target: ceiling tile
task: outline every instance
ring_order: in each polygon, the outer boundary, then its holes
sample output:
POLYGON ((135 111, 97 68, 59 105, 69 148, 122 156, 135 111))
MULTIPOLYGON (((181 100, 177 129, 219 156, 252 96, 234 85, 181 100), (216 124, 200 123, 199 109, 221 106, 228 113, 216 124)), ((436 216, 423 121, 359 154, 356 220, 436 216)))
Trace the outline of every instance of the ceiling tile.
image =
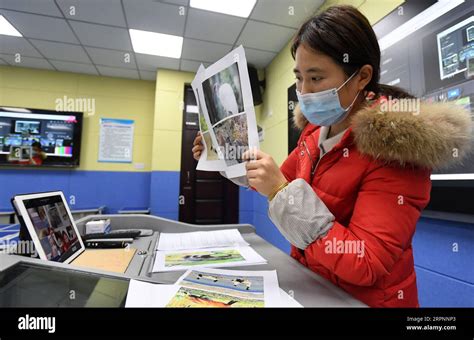
POLYGON ((118 68, 103 66, 97 66, 98 69, 101 75, 115 77, 130 78, 135 79, 139 79, 139 75, 137 70, 126 69, 118 68))
POLYGON ((274 25, 249 20, 242 33, 237 44, 241 44, 245 47, 249 47, 274 52, 279 52, 289 41, 296 32, 296 30, 274 25))
POLYGON ((85 47, 88 53, 92 59, 93 63, 101 65, 115 67, 136 69, 135 61, 134 59, 133 52, 129 52, 109 50, 89 47, 85 47))
POLYGON ((129 28, 181 36, 183 35, 185 22, 185 15, 180 15, 180 8, 177 6, 158 2, 151 0, 142 0, 138 7, 136 0, 125 0, 124 5, 126 16, 129 26, 129 28))
POLYGON ((83 45, 121 50, 128 51, 132 50, 129 33, 127 29, 84 23, 80 22, 70 21, 71 25, 81 41, 83 45))
POLYGON ((197 72, 198 69, 201 64, 202 64, 206 67, 210 64, 206 63, 202 63, 197 61, 183 60, 185 59, 181 60, 181 65, 180 69, 183 71, 190 72, 197 72))
POLYGON ((90 63, 90 60, 82 47, 78 45, 66 44, 40 40, 31 39, 30 41, 47 59, 61 60, 73 62, 84 63, 90 63))
POLYGON ((7 9, 22 11, 39 14, 54 16, 63 17, 62 13, 60 11, 55 4, 53 0, 43 0, 39 1, 23 0, 0 0, 0 8, 7 9))
POLYGON ((156 79, 156 71, 147 71, 139 70, 139 72, 141 79, 146 80, 150 80, 155 81, 156 79))
POLYGON ((297 28, 303 23, 305 19, 313 15, 324 1, 322 0, 300 0, 296 1, 292 0, 259 0, 256 5, 250 17, 250 18, 276 24, 297 28))
POLYGON ((47 40, 74 43, 79 43, 64 19, 55 18, 39 15, 29 14, 11 11, 0 10, 0 14, 3 14, 14 27, 24 36, 28 38, 49 39, 47 40))
POLYGON ((214 62, 218 60, 225 55, 232 49, 232 45, 227 45, 207 42, 185 38, 183 45, 182 59, 200 60, 210 62, 214 62))
POLYGON ((246 21, 245 19, 227 15, 219 14, 201 10, 190 8, 188 14, 185 36, 191 38, 206 40, 230 44, 234 44, 246 21), (224 29, 215 29, 217 28, 226 28, 224 29))
POLYGON ((136 53, 136 57, 138 66, 140 70, 149 71, 156 71, 157 68, 174 69, 176 70, 179 69, 179 59, 163 57, 156 56, 136 53))
POLYGON ((265 68, 274 58, 277 54, 277 53, 262 51, 252 49, 248 48, 245 48, 246 60, 247 58, 247 63, 256 67, 257 68, 265 68))
POLYGON ((9 63, 10 65, 20 67, 37 68, 54 70, 54 68, 50 65, 46 59, 40 58, 26 57, 22 57, 20 63, 15 62, 15 57, 11 55, 1 54, 0 53, 0 58, 9 63))
POLYGON ((98 74, 95 68, 92 64, 82 64, 63 61, 59 61, 51 60, 50 62, 60 71, 66 72, 83 73, 88 74, 99 75, 98 74))
POLYGON ((126 24, 120 0, 83 0, 79 1, 75 0, 57 0, 57 2, 67 19, 78 20, 103 24, 117 26, 126 27, 126 24), (70 7, 74 6, 74 8, 70 7))
POLYGON ((20 53, 21 56, 38 57, 42 57, 40 53, 24 38, 2 35, 0 35, 0 52, 8 54, 13 54, 20 53))

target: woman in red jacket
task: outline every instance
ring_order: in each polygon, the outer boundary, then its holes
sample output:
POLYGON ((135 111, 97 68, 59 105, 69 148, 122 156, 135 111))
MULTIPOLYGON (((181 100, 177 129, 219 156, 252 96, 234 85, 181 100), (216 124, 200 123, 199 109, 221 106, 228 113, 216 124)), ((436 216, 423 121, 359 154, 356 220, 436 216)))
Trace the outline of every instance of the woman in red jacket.
MULTIPOLYGON (((460 160, 470 144, 471 122, 469 113, 458 107, 444 103, 434 104, 423 103, 399 88, 379 84, 380 64, 380 51, 376 37, 367 19, 355 8, 348 6, 335 6, 312 18, 302 25, 295 38, 291 49, 295 60, 295 72, 299 106, 295 111, 295 123, 302 131, 297 146, 280 168, 270 156, 261 151, 246 155, 247 163, 247 179, 250 186, 269 198, 269 217, 292 246, 291 255, 298 261, 342 288, 358 299, 373 307, 417 307, 418 301, 412 246, 412 239, 420 213, 429 202, 431 185, 430 178, 431 170, 460 160)), ((194 158, 199 158, 202 147, 197 136, 193 150, 194 158)))

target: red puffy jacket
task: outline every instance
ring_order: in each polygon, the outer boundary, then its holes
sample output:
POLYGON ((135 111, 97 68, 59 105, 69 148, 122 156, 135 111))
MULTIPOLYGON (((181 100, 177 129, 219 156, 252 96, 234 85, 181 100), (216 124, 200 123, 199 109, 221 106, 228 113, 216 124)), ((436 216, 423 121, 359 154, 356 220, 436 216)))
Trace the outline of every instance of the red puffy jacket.
POLYGON ((462 156, 469 143, 468 137, 471 123, 469 114, 461 108, 446 104, 421 104, 421 111, 417 114, 398 112, 382 111, 380 105, 365 108, 353 113, 350 127, 337 145, 320 159, 312 179, 311 172, 312 161, 319 158, 318 140, 320 128, 307 123, 297 109, 295 113, 295 121, 303 130, 297 146, 282 165, 281 170, 289 182, 299 177, 308 182, 335 217, 335 223, 326 236, 312 243, 304 250, 292 246, 291 256, 315 272, 326 278, 358 299, 372 307, 418 307, 418 302, 412 243, 415 227, 421 212, 429 202, 431 185, 430 176, 431 170, 453 160, 452 149, 457 148, 462 156), (363 253, 354 251, 362 245, 363 253))

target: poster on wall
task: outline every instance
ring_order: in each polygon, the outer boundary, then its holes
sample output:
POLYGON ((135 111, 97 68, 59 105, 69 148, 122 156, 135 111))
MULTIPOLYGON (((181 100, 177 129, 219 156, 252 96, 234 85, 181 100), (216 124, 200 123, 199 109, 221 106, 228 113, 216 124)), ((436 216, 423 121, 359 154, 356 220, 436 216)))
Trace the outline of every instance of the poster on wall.
POLYGON ((101 118, 100 123, 99 154, 98 159, 99 162, 128 163, 132 162, 133 157, 132 153, 133 149, 134 129, 134 120, 114 119, 109 119, 101 118))

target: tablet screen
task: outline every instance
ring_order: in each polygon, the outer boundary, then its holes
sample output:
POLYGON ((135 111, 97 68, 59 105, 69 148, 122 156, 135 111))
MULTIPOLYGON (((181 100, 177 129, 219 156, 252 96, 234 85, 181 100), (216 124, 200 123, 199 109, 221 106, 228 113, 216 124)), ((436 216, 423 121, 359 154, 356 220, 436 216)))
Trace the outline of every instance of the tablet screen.
POLYGON ((27 216, 33 226, 34 230, 44 252, 47 260, 63 262, 80 249, 82 246, 75 228, 71 220, 61 195, 54 195, 52 196, 40 197, 22 200, 26 210, 27 216))

